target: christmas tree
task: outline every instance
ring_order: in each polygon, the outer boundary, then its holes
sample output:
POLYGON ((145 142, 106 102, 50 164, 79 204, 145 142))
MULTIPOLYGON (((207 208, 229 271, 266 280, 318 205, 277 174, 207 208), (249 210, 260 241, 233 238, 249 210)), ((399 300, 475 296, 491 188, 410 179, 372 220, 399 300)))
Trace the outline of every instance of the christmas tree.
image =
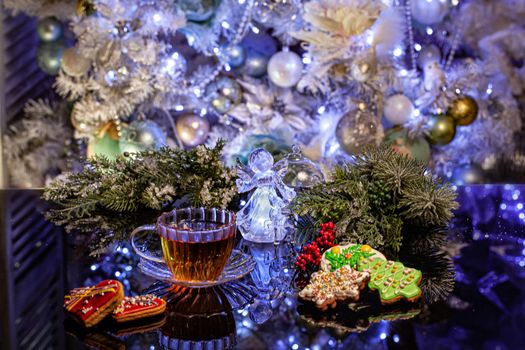
POLYGON ((226 163, 232 165, 236 158, 244 159, 251 150, 262 145, 277 157, 289 151, 294 143, 299 145, 306 156, 327 168, 346 161, 369 145, 389 144, 396 151, 422 161, 442 175, 459 183, 483 182, 498 169, 498 163, 507 160, 514 163, 522 124, 519 106, 523 99, 525 72, 523 67, 525 35, 522 18, 525 13, 525 1, 403 0, 210 0, 206 1, 78 0, 75 5, 68 1, 6 0, 4 6, 13 11, 39 17, 37 32, 40 42, 38 64, 45 72, 57 76, 53 87, 60 98, 55 101, 29 101, 26 120, 16 121, 5 140, 12 180, 17 185, 30 183, 46 174, 51 167, 66 170, 72 164, 63 159, 99 154, 108 157, 167 146, 190 149, 202 143, 212 147, 220 138, 227 140, 223 156, 226 163), (37 174, 31 179, 20 175, 29 172, 37 174), (56 142, 62 140, 68 152, 56 142), (78 147, 80 139, 87 147, 78 147))

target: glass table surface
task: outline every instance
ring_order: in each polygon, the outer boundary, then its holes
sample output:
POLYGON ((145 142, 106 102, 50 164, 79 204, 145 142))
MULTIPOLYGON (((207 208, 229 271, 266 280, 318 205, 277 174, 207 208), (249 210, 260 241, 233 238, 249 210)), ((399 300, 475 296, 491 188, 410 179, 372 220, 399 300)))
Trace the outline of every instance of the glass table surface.
MULTIPOLYGON (((279 246, 238 242, 237 248, 253 254, 256 264, 255 269, 247 277, 232 284, 214 288, 189 290, 177 287, 171 288, 143 274, 138 267, 138 261, 127 244, 116 246, 112 254, 95 259, 90 257, 74 235, 64 235, 64 269, 63 290, 94 283, 107 278, 117 279, 124 283, 127 294, 135 294, 148 291, 169 296, 166 317, 155 319, 146 324, 136 323, 118 329, 107 324, 87 331, 61 317, 50 321, 60 323, 63 340, 57 348, 76 349, 217 349, 226 348, 249 349, 525 349, 525 186, 515 185, 458 186, 458 200, 461 204, 450 227, 450 243, 447 248, 455 263, 456 273, 455 289, 446 302, 429 305, 421 303, 396 305, 385 307, 364 303, 340 305, 336 312, 323 313, 301 303, 290 285, 293 271, 287 267, 291 263, 290 246, 285 244, 279 246)), ((20 324, 8 324, 10 328, 22 327, 20 324)))

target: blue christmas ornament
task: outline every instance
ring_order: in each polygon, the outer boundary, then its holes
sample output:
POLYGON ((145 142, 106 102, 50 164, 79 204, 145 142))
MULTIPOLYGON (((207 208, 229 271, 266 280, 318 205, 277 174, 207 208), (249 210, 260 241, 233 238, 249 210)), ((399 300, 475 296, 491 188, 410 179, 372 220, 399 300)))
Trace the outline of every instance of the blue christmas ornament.
POLYGON ((247 55, 243 70, 244 73, 252 77, 257 78, 261 77, 265 75, 267 71, 268 57, 265 56, 255 51, 249 51, 247 55))
POLYGON ((255 189, 245 206, 237 214, 238 227, 245 240, 264 243, 277 242, 284 239, 288 225, 287 216, 283 214, 283 209, 289 205, 295 196, 295 191, 284 184, 282 179, 287 169, 287 159, 283 159, 274 165, 274 160, 271 154, 262 148, 257 148, 250 154, 247 168, 238 161, 237 170, 238 178, 236 182, 239 193, 244 193, 255 189))

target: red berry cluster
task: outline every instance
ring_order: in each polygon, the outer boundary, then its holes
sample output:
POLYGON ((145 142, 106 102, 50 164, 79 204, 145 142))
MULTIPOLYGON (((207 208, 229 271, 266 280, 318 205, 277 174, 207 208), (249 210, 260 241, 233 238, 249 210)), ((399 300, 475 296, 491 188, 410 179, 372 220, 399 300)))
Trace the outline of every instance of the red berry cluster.
POLYGON ((315 241, 310 243, 303 247, 302 251, 299 255, 296 260, 295 265, 302 270, 305 271, 308 263, 310 263, 315 266, 319 266, 321 259, 321 253, 319 248, 315 241))
POLYGON ((335 232, 335 224, 332 222, 322 223, 321 226, 320 233, 318 237, 317 237, 315 241, 318 245, 320 248, 325 250, 330 248, 334 246, 335 232))
POLYGON ((305 272, 308 264, 310 264, 316 267, 320 264, 322 255, 321 248, 323 251, 333 246, 335 244, 333 243, 335 236, 335 225, 331 222, 321 224, 321 227, 319 235, 314 241, 308 244, 303 247, 301 252, 297 258, 295 264, 298 268, 305 272))

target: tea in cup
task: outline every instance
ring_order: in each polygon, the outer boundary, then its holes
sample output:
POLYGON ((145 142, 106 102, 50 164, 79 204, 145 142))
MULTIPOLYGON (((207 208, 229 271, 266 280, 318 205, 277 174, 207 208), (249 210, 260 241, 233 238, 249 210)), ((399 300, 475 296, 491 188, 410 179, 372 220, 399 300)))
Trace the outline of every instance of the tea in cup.
POLYGON ((234 212, 226 210, 213 208, 209 209, 203 208, 184 208, 165 213, 158 218, 155 226, 149 225, 142 226, 134 230, 132 234, 132 244, 137 254, 146 259, 158 262, 164 262, 172 274, 174 279, 178 281, 191 282, 215 281, 219 278, 230 257, 233 248, 236 230, 236 217, 234 212), (137 248, 135 239, 137 232, 153 229, 158 235, 161 241, 162 257, 154 256, 149 251, 145 252, 137 248))

